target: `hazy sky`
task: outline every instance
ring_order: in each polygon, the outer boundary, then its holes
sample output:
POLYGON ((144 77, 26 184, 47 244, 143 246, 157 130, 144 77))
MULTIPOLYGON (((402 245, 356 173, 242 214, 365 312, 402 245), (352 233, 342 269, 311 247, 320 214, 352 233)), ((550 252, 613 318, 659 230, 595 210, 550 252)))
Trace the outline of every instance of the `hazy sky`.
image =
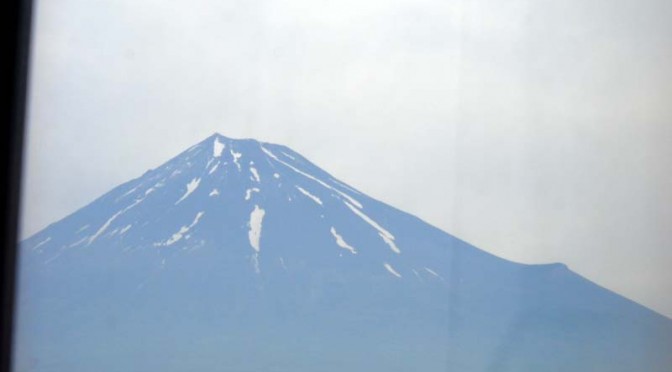
POLYGON ((216 131, 230 137, 248 137, 288 145, 340 179, 381 200, 411 213, 498 256, 526 263, 564 262, 577 273, 672 317, 672 67, 672 2, 666 0, 462 1, 440 0, 234 0, 36 0, 22 235, 27 236, 83 206, 116 185, 142 174, 216 131))

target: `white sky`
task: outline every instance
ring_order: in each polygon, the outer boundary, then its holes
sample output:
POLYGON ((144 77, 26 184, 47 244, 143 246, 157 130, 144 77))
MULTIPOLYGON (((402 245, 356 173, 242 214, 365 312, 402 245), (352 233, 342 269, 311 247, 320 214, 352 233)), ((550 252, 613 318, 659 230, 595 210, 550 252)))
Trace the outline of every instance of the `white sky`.
POLYGON ((526 263, 561 262, 592 280, 672 317, 672 164, 672 21, 672 2, 647 0, 502 1, 498 0, 283 0, 190 0, 37 0, 35 21, 22 233, 24 238, 81 207, 118 184, 138 176, 216 131, 231 137, 251 137, 290 146, 342 180, 383 201, 408 212, 499 256, 526 263))

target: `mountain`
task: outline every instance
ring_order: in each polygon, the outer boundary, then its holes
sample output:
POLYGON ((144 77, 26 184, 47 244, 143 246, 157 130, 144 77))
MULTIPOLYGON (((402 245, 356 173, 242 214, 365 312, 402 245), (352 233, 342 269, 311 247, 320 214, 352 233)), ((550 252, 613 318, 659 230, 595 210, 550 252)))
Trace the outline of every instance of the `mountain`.
POLYGON ((369 197, 342 182, 287 147, 250 140, 233 140, 216 133, 159 167, 113 189, 81 209, 21 242, 14 371, 62 372, 121 371, 341 372, 476 371, 672 371, 672 321, 577 275, 562 264, 524 265, 495 257, 408 214, 369 197))

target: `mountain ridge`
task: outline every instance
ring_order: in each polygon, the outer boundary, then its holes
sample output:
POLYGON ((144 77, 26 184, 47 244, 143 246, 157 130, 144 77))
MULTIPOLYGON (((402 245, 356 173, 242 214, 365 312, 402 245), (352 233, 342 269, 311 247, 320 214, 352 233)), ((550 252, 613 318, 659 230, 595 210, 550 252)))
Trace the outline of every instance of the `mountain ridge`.
POLYGON ((562 370, 630 371, 639 368, 661 372, 672 360, 665 352, 672 343, 672 322, 663 316, 594 283, 561 264, 526 265, 499 258, 413 216, 366 195, 339 180, 288 147, 251 140, 234 140, 216 133, 141 176, 120 185, 71 214, 21 242, 19 318, 17 336, 17 365, 30 370, 32 354, 39 356, 38 371, 85 371, 109 362, 111 370, 154 370, 177 371, 196 368, 241 371, 307 370, 404 371, 413 368, 438 371, 451 366, 467 371, 562 370), (168 351, 180 358, 167 362, 159 358, 168 351), (235 345, 234 338, 249 340, 249 345, 235 345), (258 361, 240 357, 255 352, 258 361), (66 340, 61 346, 49 341, 66 340), (317 350, 306 357, 305 350, 317 350))

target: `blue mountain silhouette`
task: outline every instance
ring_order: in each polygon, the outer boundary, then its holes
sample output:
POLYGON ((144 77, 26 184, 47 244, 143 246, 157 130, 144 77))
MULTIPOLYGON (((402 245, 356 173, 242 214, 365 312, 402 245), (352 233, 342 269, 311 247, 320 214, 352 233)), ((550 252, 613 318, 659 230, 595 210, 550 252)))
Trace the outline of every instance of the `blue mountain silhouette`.
POLYGON ((355 372, 462 371, 672 371, 672 321, 577 275, 562 264, 525 265, 498 258, 416 218, 376 200, 348 186, 287 147, 248 139, 236 140, 215 134, 141 177, 122 184, 86 206, 20 243, 21 255, 14 360, 15 371, 73 372, 108 371, 355 372))

